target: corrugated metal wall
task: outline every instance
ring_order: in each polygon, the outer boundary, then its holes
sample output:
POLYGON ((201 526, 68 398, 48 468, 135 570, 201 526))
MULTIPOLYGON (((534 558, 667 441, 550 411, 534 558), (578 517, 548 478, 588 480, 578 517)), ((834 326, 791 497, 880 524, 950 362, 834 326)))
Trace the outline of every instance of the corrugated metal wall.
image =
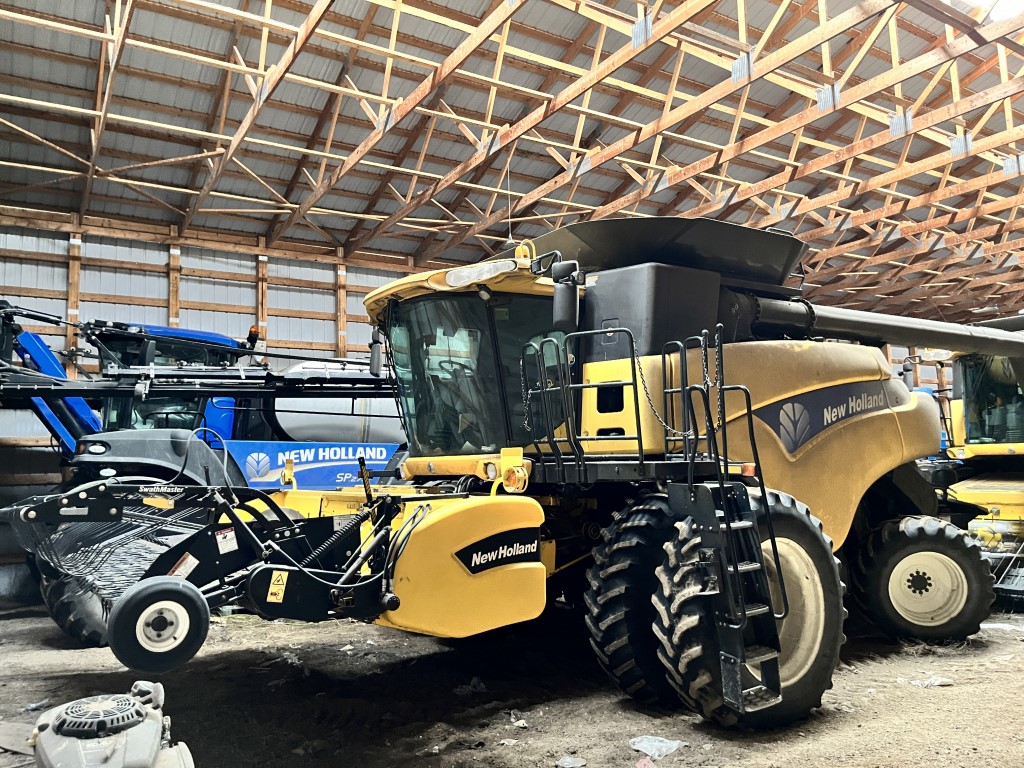
MULTIPOLYGON (((79 240, 65 233, 9 227, 0 229, 0 297, 12 303, 67 319, 95 319, 207 329, 243 339, 264 314, 266 319, 260 329, 272 350, 306 356, 324 357, 365 355, 370 333, 362 301, 367 292, 402 275, 395 272, 300 259, 281 258, 187 246, 85 235, 79 240), (69 286, 69 263, 80 242, 80 269, 78 286, 69 286), (344 295, 347 333, 338 329, 338 297, 344 295), (261 274, 266 280, 266 307, 259 307, 261 274), (68 307, 77 297, 78 313, 68 307), (180 273, 171 268, 176 259, 180 273)), ((30 413, 0 410, 0 438, 41 438, 47 434, 30 413)), ((64 350, 66 338, 61 330, 40 324, 26 324, 41 334, 54 350, 64 350)))
MULTIPOLYGON (((67 256, 68 252, 68 238, 54 233, 7 227, 0 229, 0 249, 4 253, 0 260, 0 297, 13 304, 65 318, 67 310, 66 289, 68 278, 67 256), (55 289, 63 289, 64 297, 54 296, 55 289), (40 256, 52 256, 54 260, 41 260, 40 256)), ((0 409, 0 437, 44 439, 49 435, 30 411, 0 409)), ((34 331, 43 331, 42 336, 51 348, 62 351, 65 347, 64 335, 56 328, 25 322, 34 331)))

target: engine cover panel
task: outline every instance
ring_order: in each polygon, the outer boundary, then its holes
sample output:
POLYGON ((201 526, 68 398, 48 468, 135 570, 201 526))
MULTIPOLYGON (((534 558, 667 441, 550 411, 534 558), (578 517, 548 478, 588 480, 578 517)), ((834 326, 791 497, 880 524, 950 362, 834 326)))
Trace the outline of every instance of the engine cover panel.
MULTIPOLYGON (((534 498, 504 495, 434 500, 412 532, 396 564, 393 589, 402 602, 398 610, 384 613, 376 623, 440 637, 465 637, 538 617, 545 607, 547 570, 541 561, 540 530, 545 514, 534 498)), ((413 500, 407 501, 404 516, 416 514, 413 500)), ((401 527, 401 518, 395 520, 395 528, 401 527)))

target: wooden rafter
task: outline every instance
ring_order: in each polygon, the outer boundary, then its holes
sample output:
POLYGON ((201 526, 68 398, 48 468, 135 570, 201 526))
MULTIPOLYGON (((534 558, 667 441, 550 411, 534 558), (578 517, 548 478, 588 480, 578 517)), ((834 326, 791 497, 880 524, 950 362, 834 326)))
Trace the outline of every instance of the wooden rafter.
POLYGON ((661 215, 710 216, 760 227, 787 227, 808 243, 806 291, 822 301, 927 314, 931 305, 946 317, 970 317, 977 302, 1024 309, 1024 292, 1014 287, 1024 232, 1017 230, 1024 193, 1024 18, 989 22, 986 7, 965 14, 939 0, 757 0, 676 0, 620 5, 602 0, 478 0, 452 8, 429 0, 244 0, 238 5, 202 0, 106 0, 110 23, 84 22, 58 5, 31 9, 0 0, 0 20, 16 29, 9 52, 41 63, 29 77, 0 68, 0 166, 9 180, 0 191, 5 203, 44 199, 85 219, 100 206, 136 220, 225 233, 239 230, 286 248, 318 242, 333 259, 385 258, 405 265, 476 259, 501 245, 511 221, 517 240, 584 218, 661 215), (40 49, 16 33, 33 26, 69 44, 40 49), (167 63, 191 73, 179 78, 167 63))
POLYGON ((333 171, 328 179, 318 184, 293 213, 271 235, 268 241, 273 242, 299 218, 305 215, 313 205, 338 184, 342 177, 364 157, 399 123, 420 104, 426 101, 472 54, 524 4, 527 0, 504 0, 482 20, 476 30, 468 37, 438 66, 436 70, 419 83, 410 95, 387 111, 379 114, 375 127, 369 136, 345 158, 345 162, 333 171))
MULTIPOLYGON (((317 0, 298 29, 294 38, 275 65, 264 73, 262 66, 257 68, 260 78, 254 100, 232 137, 223 155, 219 157, 212 172, 207 177, 202 187, 191 203, 181 225, 183 231, 188 229, 195 214, 218 182, 225 168, 231 164, 247 135, 256 122, 261 112, 282 82, 328 11, 334 0, 317 0)), ((266 36, 264 36, 261 51, 265 52, 266 36)))

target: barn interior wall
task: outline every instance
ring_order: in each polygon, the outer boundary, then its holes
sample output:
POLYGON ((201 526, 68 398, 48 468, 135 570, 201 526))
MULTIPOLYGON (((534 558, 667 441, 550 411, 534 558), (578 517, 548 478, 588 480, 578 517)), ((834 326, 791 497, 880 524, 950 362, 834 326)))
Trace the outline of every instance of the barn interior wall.
MULTIPOLYGON (((244 338, 255 324, 271 350, 320 357, 365 356, 368 352, 370 325, 361 301, 370 290, 410 271, 410 265, 345 261, 331 251, 267 249, 241 241, 217 243, 198 237, 177 237, 129 222, 102 221, 75 227, 59 216, 50 219, 17 217, 0 212, 0 297, 14 304, 74 321, 92 319, 198 328, 244 338)), ((49 444, 49 436, 30 412, 0 409, 0 441, 28 446, 49 444)), ((54 350, 66 350, 77 343, 72 329, 27 321, 26 329, 39 333, 54 350)), ((69 375, 75 376, 74 366, 68 365, 69 375)), ((13 478, 0 478, 1 485, 13 478)))

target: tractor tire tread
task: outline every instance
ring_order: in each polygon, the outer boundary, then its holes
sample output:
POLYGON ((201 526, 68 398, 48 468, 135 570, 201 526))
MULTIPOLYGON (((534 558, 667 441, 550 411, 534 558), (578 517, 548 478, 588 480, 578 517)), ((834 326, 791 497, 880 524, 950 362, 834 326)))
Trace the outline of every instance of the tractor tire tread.
POLYGON ((668 505, 663 496, 646 496, 612 515, 612 523, 602 531, 602 542, 595 548, 594 563, 586 575, 590 586, 584 598, 587 614, 585 622, 600 665, 622 690, 641 703, 668 706, 678 705, 656 655, 657 642, 651 631, 654 609, 649 596, 656 590, 655 569, 661 559, 663 542, 671 535, 672 521, 668 505))

